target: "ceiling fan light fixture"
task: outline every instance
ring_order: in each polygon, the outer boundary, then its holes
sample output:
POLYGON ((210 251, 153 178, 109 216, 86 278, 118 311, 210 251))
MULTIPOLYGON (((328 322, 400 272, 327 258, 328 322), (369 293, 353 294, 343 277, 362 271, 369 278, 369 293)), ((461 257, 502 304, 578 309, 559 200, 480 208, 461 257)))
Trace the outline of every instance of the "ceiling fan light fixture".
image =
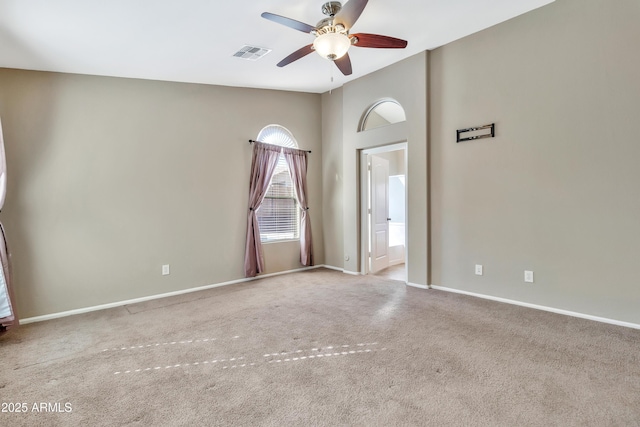
POLYGON ((339 32, 327 32, 316 37, 313 44, 315 51, 324 58, 334 61, 344 56, 347 52, 351 44, 349 37, 343 33, 339 32))
POLYGON ((267 12, 260 14, 264 18, 287 27, 315 36, 313 43, 302 47, 292 53, 275 65, 279 67, 283 67, 308 55, 315 50, 321 57, 334 62, 343 75, 348 76, 352 74, 351 59, 347 52, 352 44, 361 48, 380 48, 399 49, 407 47, 407 41, 392 37, 375 34, 364 33, 350 34, 349 32, 360 16, 369 0, 349 0, 344 9, 340 1, 329 1, 323 5, 322 12, 327 17, 321 20, 314 26, 293 19, 267 12))

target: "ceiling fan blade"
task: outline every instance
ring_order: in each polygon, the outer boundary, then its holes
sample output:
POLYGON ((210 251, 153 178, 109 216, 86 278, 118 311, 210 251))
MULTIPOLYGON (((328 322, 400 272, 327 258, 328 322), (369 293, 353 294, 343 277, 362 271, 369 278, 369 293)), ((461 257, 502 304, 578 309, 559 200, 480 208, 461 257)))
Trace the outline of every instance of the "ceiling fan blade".
POLYGON ((302 32, 309 33, 315 30, 315 27, 305 23, 288 18, 278 15, 266 12, 265 12, 260 15, 264 18, 272 21, 286 26, 302 32))
POLYGON ((276 65, 279 67, 283 67, 313 52, 313 44, 310 44, 299 49, 288 56, 281 61, 276 65))
POLYGON ((345 55, 338 59, 334 61, 334 62, 341 72, 346 76, 351 75, 352 73, 352 67, 350 58, 347 52, 345 55))
POLYGON ((360 33, 351 35, 351 38, 356 37, 358 41, 352 45, 359 47, 372 48, 404 48, 407 46, 408 42, 404 40, 392 37, 374 34, 360 33))
POLYGON ((342 8, 335 17, 335 23, 344 25, 347 30, 348 30, 353 26, 360 16, 368 2, 368 0, 349 0, 342 8))

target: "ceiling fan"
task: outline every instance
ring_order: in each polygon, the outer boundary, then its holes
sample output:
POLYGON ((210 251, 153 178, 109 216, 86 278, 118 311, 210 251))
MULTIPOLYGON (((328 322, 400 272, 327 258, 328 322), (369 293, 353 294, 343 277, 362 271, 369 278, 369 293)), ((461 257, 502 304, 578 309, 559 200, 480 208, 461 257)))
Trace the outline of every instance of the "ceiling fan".
POLYGON ((309 33, 316 37, 313 43, 303 47, 292 53, 277 64, 278 67, 283 67, 309 54, 315 50, 319 55, 334 62, 341 72, 345 75, 352 75, 351 61, 348 54, 348 49, 352 46, 370 48, 403 48, 407 47, 407 41, 400 39, 381 35, 364 33, 349 34, 349 31, 353 26, 360 16, 369 0, 349 0, 344 7, 337 1, 326 2, 322 7, 323 14, 327 16, 314 26, 289 18, 266 12, 260 15, 264 18, 302 32, 309 33))

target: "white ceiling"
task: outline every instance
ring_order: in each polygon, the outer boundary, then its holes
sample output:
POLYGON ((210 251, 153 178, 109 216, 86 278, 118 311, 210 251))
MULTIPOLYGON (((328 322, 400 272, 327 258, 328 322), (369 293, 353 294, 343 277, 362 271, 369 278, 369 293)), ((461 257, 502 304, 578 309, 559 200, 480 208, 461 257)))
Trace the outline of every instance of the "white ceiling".
POLYGON ((261 18, 260 14, 266 11, 314 25, 325 16, 320 12, 324 0, 265 0, 261 1, 177 0, 0 0, 0 67, 172 81, 288 90, 321 93, 422 51, 432 49, 549 3, 554 0, 370 0, 362 15, 351 31, 380 34, 409 40, 407 49, 372 49, 352 47, 349 52, 353 66, 353 74, 346 78, 328 61, 313 53, 283 68, 276 67, 276 63, 297 49, 313 42, 312 36, 261 18), (233 54, 245 44, 269 48, 272 52, 255 62, 234 58, 233 54))

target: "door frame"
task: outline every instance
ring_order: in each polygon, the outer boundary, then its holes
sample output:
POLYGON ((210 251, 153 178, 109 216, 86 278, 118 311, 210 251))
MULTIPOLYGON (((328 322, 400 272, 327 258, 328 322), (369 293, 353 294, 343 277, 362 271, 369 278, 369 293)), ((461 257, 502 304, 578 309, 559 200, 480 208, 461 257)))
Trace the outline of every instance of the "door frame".
POLYGON ((373 148, 360 150, 359 159, 360 166, 359 183, 358 187, 360 196, 360 254, 360 274, 366 275, 370 273, 369 262, 369 248, 370 228, 368 212, 368 208, 370 195, 369 184, 368 155, 384 153, 401 150, 404 150, 405 178, 405 283, 408 283, 408 259, 409 261, 408 246, 409 227, 408 214, 409 216, 408 205, 409 171, 407 166, 408 164, 408 143, 406 142, 394 143, 373 148))

